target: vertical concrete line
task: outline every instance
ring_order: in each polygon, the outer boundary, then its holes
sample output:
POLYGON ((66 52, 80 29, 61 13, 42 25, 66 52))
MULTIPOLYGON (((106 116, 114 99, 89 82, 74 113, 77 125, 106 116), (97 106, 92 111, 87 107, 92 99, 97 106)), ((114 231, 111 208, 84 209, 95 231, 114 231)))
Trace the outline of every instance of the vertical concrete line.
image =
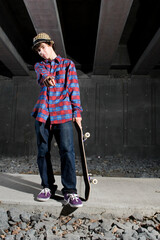
POLYGON ((92 126, 93 126, 94 130, 93 128, 94 135, 93 133, 94 138, 94 142, 96 145, 96 118, 97 120, 96 115, 96 103, 97 89, 97 85, 95 80, 92 84, 94 84, 94 106, 93 104, 94 115, 93 122, 94 122, 92 126))
POLYGON ((156 112, 157 108, 156 104, 157 106, 156 101, 156 82, 153 80, 152 79, 151 86, 151 145, 155 145, 157 144, 156 137, 156 131, 157 127, 156 124, 157 126, 156 121, 156 112))
POLYGON ((127 146, 128 144, 128 79, 126 80, 125 78, 123 81, 123 146, 127 146))
POLYGON ((151 96, 151 79, 149 78, 147 78, 145 86, 146 86, 145 97, 145 108, 146 120, 147 120, 145 128, 146 132, 145 130, 146 139, 145 146, 150 146, 151 144, 151 117, 152 113, 151 115, 151 101, 152 103, 151 96))
POLYGON ((12 143, 15 142, 16 136, 15 131, 16 133, 15 129, 16 131, 16 118, 17 106, 18 90, 18 82, 14 79, 13 78, 14 84, 13 99, 13 103, 12 114, 11 129, 11 141, 12 143))
POLYGON ((99 87, 100 88, 98 83, 96 83, 96 87, 95 90, 96 88, 95 99, 95 139, 96 137, 95 142, 97 146, 99 142, 99 133, 100 135, 99 131, 100 129, 99 124, 100 126, 99 120, 100 120, 99 118, 100 114, 99 110, 100 112, 100 98, 99 100, 100 96, 100 91, 99 87))

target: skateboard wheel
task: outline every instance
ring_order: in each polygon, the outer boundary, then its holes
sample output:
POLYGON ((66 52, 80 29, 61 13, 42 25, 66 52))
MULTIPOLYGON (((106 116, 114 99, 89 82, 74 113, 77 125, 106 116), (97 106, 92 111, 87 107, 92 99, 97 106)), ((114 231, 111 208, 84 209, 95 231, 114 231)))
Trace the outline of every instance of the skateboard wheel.
POLYGON ((97 184, 98 182, 98 180, 96 179, 91 179, 90 182, 94 184, 97 184))
POLYGON ((89 138, 90 137, 90 133, 88 132, 86 132, 85 135, 86 138, 89 138))
POLYGON ((85 138, 89 138, 90 137, 90 133, 88 132, 87 131, 84 135, 85 138))

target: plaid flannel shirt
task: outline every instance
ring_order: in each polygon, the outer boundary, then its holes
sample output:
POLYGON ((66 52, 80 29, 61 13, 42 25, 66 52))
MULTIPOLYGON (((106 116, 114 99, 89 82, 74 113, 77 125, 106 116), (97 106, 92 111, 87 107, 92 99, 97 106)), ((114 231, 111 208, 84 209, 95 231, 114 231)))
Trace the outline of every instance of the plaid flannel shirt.
POLYGON ((76 71, 74 63, 68 59, 62 58, 58 55, 55 59, 51 61, 45 60, 39 63, 36 63, 34 68, 37 75, 37 80, 40 87, 40 92, 38 100, 33 110, 32 115, 37 120, 41 122, 46 122, 47 118, 50 117, 50 124, 56 124, 63 123, 71 120, 75 117, 81 117, 82 108, 80 101, 80 94, 78 80, 76 71), (47 76, 53 76, 56 82, 56 86, 46 87, 43 82, 47 76))

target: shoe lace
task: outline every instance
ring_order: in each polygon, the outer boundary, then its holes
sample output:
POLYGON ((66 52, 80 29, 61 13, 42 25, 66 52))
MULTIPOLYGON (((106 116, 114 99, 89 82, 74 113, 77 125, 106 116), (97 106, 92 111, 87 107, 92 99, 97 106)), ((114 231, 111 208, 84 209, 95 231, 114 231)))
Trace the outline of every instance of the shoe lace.
POLYGON ((68 194, 68 197, 69 195, 68 201, 71 200, 76 200, 74 201, 78 202, 79 198, 77 194, 68 194))
POLYGON ((46 196, 49 191, 50 194, 50 189, 49 188, 45 188, 39 193, 44 193, 46 196))

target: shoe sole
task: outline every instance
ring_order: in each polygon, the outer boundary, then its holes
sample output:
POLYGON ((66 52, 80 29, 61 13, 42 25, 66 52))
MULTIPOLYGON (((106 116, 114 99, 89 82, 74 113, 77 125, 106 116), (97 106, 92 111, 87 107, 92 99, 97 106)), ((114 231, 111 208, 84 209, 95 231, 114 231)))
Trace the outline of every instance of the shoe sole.
POLYGON ((83 204, 79 205, 73 205, 69 203, 69 202, 64 199, 64 204, 65 206, 68 205, 73 208, 78 208, 83 206, 83 204))
POLYGON ((45 202, 49 200, 51 198, 45 199, 37 198, 38 201, 45 202))
POLYGON ((75 205, 69 204, 72 208, 79 208, 83 206, 83 204, 79 205, 75 205))

